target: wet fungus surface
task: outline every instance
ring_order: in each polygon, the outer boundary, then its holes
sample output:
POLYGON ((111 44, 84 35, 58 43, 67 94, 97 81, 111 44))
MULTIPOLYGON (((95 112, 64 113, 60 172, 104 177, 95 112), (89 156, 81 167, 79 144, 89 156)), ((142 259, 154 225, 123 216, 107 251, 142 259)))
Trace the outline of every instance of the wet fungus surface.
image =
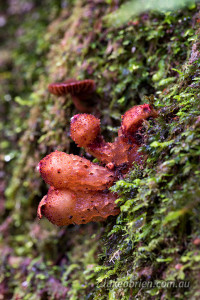
POLYGON ((72 138, 79 147, 84 147, 86 151, 98 159, 104 166, 99 165, 91 162, 85 158, 70 154, 58 151, 53 152, 42 159, 39 164, 39 169, 42 177, 50 187, 47 195, 43 197, 38 207, 38 218, 44 216, 51 222, 59 226, 74 224, 84 224, 93 221, 102 221, 111 215, 117 215, 120 211, 115 202, 117 195, 107 190, 119 177, 120 171, 122 176, 127 173, 133 162, 142 163, 143 159, 142 154, 137 151, 141 145, 141 141, 137 137, 137 132, 142 127, 143 121, 151 117, 157 117, 157 112, 148 104, 132 107, 122 117, 122 122, 118 132, 118 136, 113 143, 106 142, 101 134, 100 124, 100 120, 94 116, 89 114, 79 114, 74 116, 71 121, 70 133, 72 138))
POLYGON ((117 215, 120 209, 115 206, 116 195, 109 193, 104 193, 101 191, 85 191, 81 190, 73 191, 69 189, 58 189, 50 188, 47 195, 42 199, 39 205, 38 210, 38 217, 41 218, 43 214, 49 221, 58 226, 61 226, 73 224, 83 224, 94 221, 104 221, 108 216, 113 215, 117 215))
POLYGON ((69 188, 72 190, 95 190, 104 190, 108 188, 113 184, 114 178, 114 174, 108 169, 98 165, 91 162, 85 158, 81 157, 72 154, 68 154, 59 151, 55 151, 48 155, 40 161, 39 166, 40 172, 45 182, 56 189, 69 188))

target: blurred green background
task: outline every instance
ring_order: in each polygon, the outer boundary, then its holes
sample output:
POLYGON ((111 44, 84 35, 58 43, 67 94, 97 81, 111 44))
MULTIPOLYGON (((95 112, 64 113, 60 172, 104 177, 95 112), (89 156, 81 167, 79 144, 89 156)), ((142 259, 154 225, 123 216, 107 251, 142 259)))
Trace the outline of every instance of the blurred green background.
POLYGON ((200 197, 199 178, 200 131, 199 126, 199 30, 200 18, 198 1, 165 1, 75 0, 49 0, 39 1, 8 0, 0 2, 0 167, 0 220, 0 299, 74 299, 199 299, 199 270, 200 254, 199 201, 200 197), (39 221, 36 216, 37 205, 48 189, 37 171, 38 162, 46 155, 57 149, 68 153, 79 154, 91 159, 83 149, 78 149, 69 137, 70 118, 77 113, 70 98, 57 98, 47 92, 48 83, 68 78, 84 79, 89 78, 96 80, 98 96, 102 99, 98 105, 101 115, 102 132, 108 142, 116 137, 122 114, 133 105, 152 103, 160 110, 159 119, 144 124, 145 142, 142 149, 148 156, 147 163, 142 167, 135 165, 128 176, 114 185, 111 189, 119 193, 120 216, 108 218, 107 222, 60 228, 54 226, 45 219, 39 221), (133 281, 160 280, 178 282, 183 280, 191 282, 189 286, 142 288, 122 284, 133 281), (108 285, 112 280, 120 286, 108 285))

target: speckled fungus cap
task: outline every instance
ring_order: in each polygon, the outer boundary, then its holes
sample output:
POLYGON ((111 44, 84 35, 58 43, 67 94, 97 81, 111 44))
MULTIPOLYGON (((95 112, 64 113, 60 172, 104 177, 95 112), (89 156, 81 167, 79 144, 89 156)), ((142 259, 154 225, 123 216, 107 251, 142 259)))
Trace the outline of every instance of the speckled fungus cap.
POLYGON ((94 141, 96 137, 100 134, 100 120, 94 116, 90 114, 77 114, 72 118, 70 126, 70 133, 71 137, 79 146, 80 147, 86 147, 94 141))

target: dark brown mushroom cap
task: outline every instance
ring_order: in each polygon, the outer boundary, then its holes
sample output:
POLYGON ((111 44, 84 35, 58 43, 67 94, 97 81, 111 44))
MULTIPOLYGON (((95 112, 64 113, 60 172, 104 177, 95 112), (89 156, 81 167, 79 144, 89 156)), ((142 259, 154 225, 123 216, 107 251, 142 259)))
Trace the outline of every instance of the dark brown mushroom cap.
POLYGON ((68 94, 68 93, 72 95, 72 96, 76 96, 82 94, 82 93, 87 94, 91 94, 95 89, 95 83, 93 80, 89 79, 78 81, 79 80, 70 79, 62 83, 53 83, 48 86, 48 88, 49 92, 53 94, 58 96, 62 96, 68 94))

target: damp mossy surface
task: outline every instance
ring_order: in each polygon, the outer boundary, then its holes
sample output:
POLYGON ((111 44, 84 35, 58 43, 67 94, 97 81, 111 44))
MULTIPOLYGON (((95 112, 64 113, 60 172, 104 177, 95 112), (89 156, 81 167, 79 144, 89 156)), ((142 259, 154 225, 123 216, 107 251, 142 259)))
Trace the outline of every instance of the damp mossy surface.
POLYGON ((1 167, 0 180, 0 216, 1 220, 0 233, 0 295, 2 299, 26 300, 45 299, 101 299, 199 299, 200 253, 200 167, 200 93, 199 84, 200 80, 199 27, 200 22, 199 5, 195 4, 173 12, 146 12, 131 19, 119 26, 107 22, 106 16, 117 10, 124 1, 83 0, 63 1, 56 0, 32 1, 25 5, 25 1, 17 0, 0 5, 5 24, 0 27, 0 111, 1 147, 0 162, 1 167), (83 150, 76 147, 69 135, 70 118, 78 113, 70 98, 58 98, 49 94, 47 87, 50 82, 66 80, 68 78, 84 79, 90 78, 95 80, 99 97, 98 109, 101 113, 102 132, 108 142, 114 140, 121 121, 121 115, 135 104, 151 103, 159 112, 159 118, 144 122, 144 143, 140 150, 148 157, 143 166, 135 164, 127 176, 115 183, 111 190, 119 194, 117 202, 121 211, 117 217, 109 217, 106 222, 59 228, 54 226, 45 219, 39 221, 36 216, 37 205, 48 189, 37 171, 38 162, 46 155, 56 150, 81 155, 91 159, 83 150))

